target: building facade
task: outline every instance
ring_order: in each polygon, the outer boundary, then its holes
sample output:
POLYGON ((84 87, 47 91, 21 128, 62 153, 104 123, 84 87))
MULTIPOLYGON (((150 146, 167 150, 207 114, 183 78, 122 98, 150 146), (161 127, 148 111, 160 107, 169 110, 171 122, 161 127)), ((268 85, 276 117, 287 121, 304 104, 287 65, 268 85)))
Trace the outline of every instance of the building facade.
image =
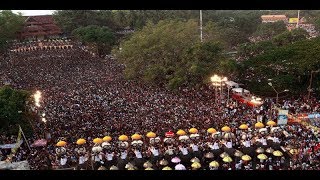
POLYGON ((52 15, 43 15, 39 16, 32 16, 26 17, 26 20, 25 20, 23 29, 18 33, 18 37, 16 37, 20 40, 40 40, 45 39, 56 38, 60 37, 62 33, 61 28, 58 27, 56 23, 55 23, 52 15))

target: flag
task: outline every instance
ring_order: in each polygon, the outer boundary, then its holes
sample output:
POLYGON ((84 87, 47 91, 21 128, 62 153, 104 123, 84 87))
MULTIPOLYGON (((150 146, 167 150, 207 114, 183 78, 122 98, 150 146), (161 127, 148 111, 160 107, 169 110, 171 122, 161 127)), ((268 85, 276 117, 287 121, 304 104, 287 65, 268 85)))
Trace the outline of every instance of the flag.
POLYGON ((19 125, 19 130, 17 140, 14 148, 11 149, 11 151, 13 154, 16 153, 17 149, 21 146, 22 142, 21 144, 22 139, 21 141, 22 134, 22 130, 20 126, 19 125))

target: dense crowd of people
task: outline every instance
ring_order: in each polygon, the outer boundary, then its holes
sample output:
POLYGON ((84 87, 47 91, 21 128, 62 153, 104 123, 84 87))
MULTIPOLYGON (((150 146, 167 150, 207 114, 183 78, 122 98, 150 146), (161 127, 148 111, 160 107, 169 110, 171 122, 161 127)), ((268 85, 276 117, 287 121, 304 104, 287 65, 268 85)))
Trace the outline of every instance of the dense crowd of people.
MULTIPOLYGON (((32 169, 52 169, 63 168, 86 169, 154 169, 206 169, 245 170, 258 169, 264 170, 287 169, 319 169, 320 152, 317 147, 319 142, 317 132, 300 124, 287 125, 280 128, 268 127, 264 129, 254 128, 258 116, 263 116, 262 121, 266 127, 267 120, 277 120, 277 115, 272 99, 268 100, 260 107, 249 107, 232 99, 228 101, 224 98, 215 100, 214 89, 207 84, 198 89, 188 88, 181 88, 177 91, 170 91, 163 87, 154 87, 135 80, 125 80, 123 72, 125 66, 117 62, 116 58, 104 58, 96 57, 79 45, 75 46, 71 49, 50 49, 34 51, 12 52, 0 61, 0 74, 3 85, 8 84, 16 88, 29 90, 33 92, 39 90, 42 94, 40 105, 35 111, 39 118, 34 120, 34 135, 28 138, 29 145, 38 139, 47 139, 47 145, 28 148, 24 142, 10 161, 28 160, 32 169), (106 136, 112 137, 101 144, 92 142, 96 138, 102 138, 106 136), (140 135, 139 140, 131 140, 130 136, 136 133, 140 135), (119 135, 129 135, 129 140, 118 140, 119 135), (80 137, 87 141, 80 146, 76 143, 80 137), (179 129, 186 131, 188 135, 176 135, 179 129), (155 137, 149 138, 145 135, 149 132, 155 132, 155 137), (68 144, 57 147, 57 142, 63 140, 68 144), (220 131, 223 126, 227 126, 231 129, 224 132, 220 131), (247 125, 248 129, 238 129, 241 124, 247 125), (188 133, 190 128, 196 128, 198 132, 188 133), (243 155, 250 155, 250 160, 243 160, 243 155), (208 128, 215 128, 216 132, 208 132, 208 128), (280 151, 280 154, 273 155, 274 151, 280 151), (257 155, 265 153, 265 158, 257 155), (47 121, 40 121, 43 117, 47 121)), ((291 113, 310 112, 318 112, 320 103, 316 98, 305 103, 300 99, 289 99, 281 101, 280 105, 291 113)), ((15 142, 16 136, 0 136, 0 144, 9 144, 15 142)), ((11 149, 1 149, 0 160, 5 160, 10 153, 11 149)))

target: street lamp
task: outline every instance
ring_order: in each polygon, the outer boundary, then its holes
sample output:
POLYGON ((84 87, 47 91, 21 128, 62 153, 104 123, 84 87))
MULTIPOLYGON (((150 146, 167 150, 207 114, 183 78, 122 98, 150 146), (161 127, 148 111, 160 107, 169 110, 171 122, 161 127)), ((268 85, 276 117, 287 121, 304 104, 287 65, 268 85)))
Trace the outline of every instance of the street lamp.
POLYGON ((269 82, 268 85, 271 86, 276 93, 276 104, 278 104, 278 103, 279 94, 290 91, 288 89, 282 90, 284 91, 279 92, 276 90, 271 82, 269 82))

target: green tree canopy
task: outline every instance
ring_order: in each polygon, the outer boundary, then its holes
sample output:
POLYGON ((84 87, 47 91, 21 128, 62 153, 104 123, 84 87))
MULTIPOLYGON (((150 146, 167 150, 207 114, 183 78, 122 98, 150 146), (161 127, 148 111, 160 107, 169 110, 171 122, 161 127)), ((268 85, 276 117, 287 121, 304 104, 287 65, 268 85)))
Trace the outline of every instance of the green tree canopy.
POLYGON ((91 26, 82 27, 75 29, 72 33, 73 35, 81 41, 90 44, 94 44, 94 45, 97 49, 98 54, 109 54, 115 41, 115 37, 113 32, 107 27, 101 27, 94 25, 89 25, 91 26))
POLYGON ((0 131, 2 132, 6 131, 8 132, 5 132, 10 134, 11 130, 15 132, 16 130, 8 128, 11 126, 13 126, 20 123, 21 127, 28 127, 25 129, 27 129, 31 130, 30 125, 23 117, 24 117, 26 110, 25 103, 28 99, 30 97, 30 93, 26 91, 20 90, 15 90, 9 87, 10 86, 5 86, 1 88, 0 89, 0 131))
POLYGON ((262 23, 257 27, 257 31, 255 33, 256 36, 259 36, 265 39, 271 38, 277 35, 286 31, 286 26, 284 22, 282 21, 276 21, 278 22, 270 23, 262 23))
POLYGON ((6 50, 5 49, 7 45, 6 41, 9 41, 15 38, 17 32, 22 29, 23 25, 24 19, 21 14, 15 14, 11 11, 7 10, 4 10, 0 11, 0 52, 4 50, 6 50))
POLYGON ((121 44, 121 50, 116 52, 117 58, 126 65, 125 74, 127 78, 141 78, 150 83, 166 85, 171 88, 175 88, 184 84, 194 85, 203 83, 207 81, 209 76, 213 74, 220 66, 221 62, 227 58, 223 57, 221 43, 210 41, 200 42, 198 22, 194 20, 185 21, 173 20, 167 20, 161 21, 157 24, 150 22, 140 31, 136 32, 130 39, 121 44))

